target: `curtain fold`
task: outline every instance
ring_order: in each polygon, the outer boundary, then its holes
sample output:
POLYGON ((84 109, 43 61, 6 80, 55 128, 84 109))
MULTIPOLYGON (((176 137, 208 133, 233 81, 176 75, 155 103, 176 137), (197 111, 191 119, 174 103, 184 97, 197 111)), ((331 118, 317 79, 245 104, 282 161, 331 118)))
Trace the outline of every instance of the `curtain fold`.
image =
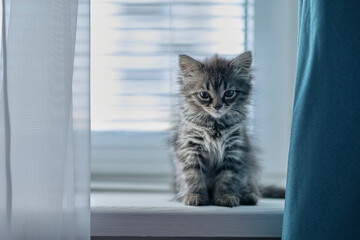
POLYGON ((282 239, 287 240, 319 240, 360 239, 360 210, 359 206, 360 192, 360 120, 360 33, 359 29, 360 17, 360 1, 310 0, 299 0, 299 7, 298 63, 289 158, 288 175, 282 239))
POLYGON ((0 239, 8 240, 17 239, 41 240, 74 239, 90 239, 90 214, 89 197, 90 175, 89 170, 90 148, 89 85, 89 0, 2 0, 2 48, 0 112, 0 239))

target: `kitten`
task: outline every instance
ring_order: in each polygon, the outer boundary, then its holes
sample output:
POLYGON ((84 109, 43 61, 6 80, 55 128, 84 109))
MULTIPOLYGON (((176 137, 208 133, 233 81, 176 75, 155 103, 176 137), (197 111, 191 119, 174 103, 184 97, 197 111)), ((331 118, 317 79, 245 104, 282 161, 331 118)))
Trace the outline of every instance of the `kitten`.
POLYGON ((249 137, 247 125, 249 98, 252 87, 252 57, 251 52, 246 52, 231 60, 225 59, 216 55, 203 61, 198 61, 186 55, 179 55, 181 97, 176 127, 172 136, 171 143, 176 174, 175 179, 175 191, 178 200, 182 201, 187 205, 202 205, 213 204, 221 206, 233 207, 241 204, 248 205, 253 205, 257 203, 260 192, 257 181, 258 163, 254 153, 254 149, 249 137))

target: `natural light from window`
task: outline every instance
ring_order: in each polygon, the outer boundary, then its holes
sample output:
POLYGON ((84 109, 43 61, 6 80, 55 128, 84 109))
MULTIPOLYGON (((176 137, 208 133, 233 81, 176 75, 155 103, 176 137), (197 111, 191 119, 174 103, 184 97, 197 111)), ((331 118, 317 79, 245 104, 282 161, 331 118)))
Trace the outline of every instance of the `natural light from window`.
POLYGON ((197 58, 208 57, 216 53, 231 57, 236 55, 248 48, 252 41, 249 17, 251 13, 251 3, 245 0, 179 1, 164 0, 148 1, 112 0, 113 1, 92 0, 91 9, 91 125, 92 131, 161 131, 169 129, 170 125, 171 108, 175 102, 175 95, 177 91, 177 54, 187 54, 197 58))

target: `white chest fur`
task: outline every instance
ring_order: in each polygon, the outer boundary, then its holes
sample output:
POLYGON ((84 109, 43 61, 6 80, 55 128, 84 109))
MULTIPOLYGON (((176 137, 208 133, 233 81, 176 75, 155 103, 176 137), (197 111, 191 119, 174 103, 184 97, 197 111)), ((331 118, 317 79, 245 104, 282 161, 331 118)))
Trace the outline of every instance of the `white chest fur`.
MULTIPOLYGON (((235 131, 239 131, 239 127, 234 127, 236 128, 231 128, 223 131, 221 135, 219 137, 215 138, 210 135, 205 133, 204 136, 204 143, 205 149, 209 154, 209 158, 210 164, 214 165, 218 165, 222 163, 226 155, 232 154, 234 153, 229 151, 231 150, 227 150, 229 146, 230 146, 235 143, 241 143, 242 139, 238 137, 231 137, 231 134, 235 131)), ((236 154, 239 155, 238 151, 236 154)))
POLYGON ((224 158, 225 146, 223 139, 220 138, 216 139, 211 139, 211 138, 205 140, 205 147, 208 149, 206 149, 209 153, 210 157, 209 162, 210 160, 213 165, 218 165, 222 163, 224 158))

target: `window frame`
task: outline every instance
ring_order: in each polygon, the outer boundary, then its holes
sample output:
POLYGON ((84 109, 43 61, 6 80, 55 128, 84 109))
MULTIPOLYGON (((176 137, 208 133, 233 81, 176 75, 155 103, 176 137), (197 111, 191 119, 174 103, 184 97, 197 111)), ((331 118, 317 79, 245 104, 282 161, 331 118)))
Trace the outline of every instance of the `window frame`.
MULTIPOLYGON (((146 131, 142 132, 102 131, 92 131, 92 180, 91 187, 93 191, 97 191, 112 190, 130 192, 168 192, 172 191, 172 164, 168 144, 169 132, 150 132, 146 131), (133 160, 131 164, 125 164, 113 160, 114 156, 109 157, 106 153, 102 158, 101 154, 107 151, 111 151, 125 159, 133 160), (141 152, 138 159, 134 160, 130 151, 126 148, 134 148, 135 145, 139 147, 137 150, 141 152), (134 169, 140 169, 146 165, 145 171, 140 171, 135 173, 134 169), (154 148, 163 153, 154 153, 154 148), (152 166, 148 165, 148 161, 153 162, 152 166), (144 183, 153 183, 152 187, 144 183), (157 155, 157 159, 154 159, 153 155, 157 155), (136 142, 132 146, 131 141, 136 142), (130 135, 130 140, 126 138, 130 135), (137 186, 136 182, 140 182, 137 186), (142 163, 140 158, 143 158, 142 163)), ((245 30, 245 43, 244 47, 248 48, 252 48, 252 44, 248 44, 253 40, 253 20, 251 15, 253 4, 253 0, 245 0, 241 4, 245 4, 245 20, 244 24, 245 30)), ((177 69, 177 59, 172 59, 171 65, 173 69, 177 69)), ((169 54, 173 55, 175 51, 170 45, 169 54)), ((173 1, 169 1, 171 5, 173 1)))
MULTIPOLYGON (((297 1, 278 1, 256 0, 254 6, 256 13, 254 17, 255 25, 254 59, 256 81, 254 97, 263 100, 254 103, 254 131, 261 140, 266 151, 262 153, 264 167, 263 176, 269 175, 266 179, 276 181, 279 171, 283 173, 286 167, 292 108, 293 91, 295 79, 297 24, 297 1), (279 96, 276 103, 283 102, 276 112, 267 111, 268 107, 274 106, 266 102, 274 95, 279 96), (270 83, 274 85, 266 93, 273 92, 266 98, 262 98, 264 89, 270 83), (266 120, 271 118, 275 121, 280 119, 279 123, 274 126, 267 124, 266 120), (275 139, 280 143, 276 145, 268 144, 275 139), (282 134, 277 134, 277 128, 283 128, 282 134), (280 166, 275 171, 270 165, 280 166), (259 48, 259 46, 268 47, 268 49, 259 48), (287 121, 286 127, 281 125, 287 121), (265 120, 259 122, 259 117, 265 120), (275 148, 269 152, 268 148, 275 148), (280 155, 275 154, 280 151, 280 155), (282 31, 278 32, 280 27, 282 31), (275 162, 271 162, 275 158, 275 162)), ((241 231, 231 237, 241 238, 268 239, 280 239, 281 235, 283 212, 283 207, 279 207, 269 204, 265 215, 259 208, 248 206, 230 209, 211 206, 201 208, 182 206, 174 209, 151 207, 145 208, 131 206, 131 201, 126 208, 126 203, 122 203, 125 208, 117 208, 118 202, 124 200, 120 194, 117 198, 101 195, 101 192, 95 191, 92 195, 91 213, 92 231, 91 235, 95 239, 104 239, 116 237, 120 239, 128 239, 129 233, 133 237, 147 236, 154 240, 158 237, 175 237, 164 233, 162 229, 167 229, 166 225, 161 225, 162 221, 173 226, 177 226, 178 231, 182 229, 179 224, 174 224, 174 220, 189 221, 178 217, 177 213, 181 213, 185 210, 189 213, 185 219, 193 219, 200 214, 194 210, 201 210, 206 218, 222 222, 212 229, 216 229, 220 226, 236 226, 225 232, 229 234, 248 221, 243 222, 239 219, 244 216, 255 221, 252 225, 256 230, 254 235, 241 231), (137 228, 145 226, 148 219, 161 229, 155 229, 151 236, 144 232, 140 233, 137 228), (225 220, 220 216, 232 214, 236 209, 240 210, 246 208, 251 208, 251 214, 240 212, 234 215, 236 220, 225 220), (111 200, 107 203, 93 201, 96 194, 100 194, 99 198, 105 201, 111 200), (126 237, 119 226, 125 226, 128 231, 126 237), (216 215, 211 215, 211 211, 216 211, 216 215), (265 233, 263 229, 267 229, 271 232, 265 233), (266 215, 268 221, 263 221, 266 215), (143 223, 140 227, 137 223, 143 223)), ((216 237, 217 235, 209 236, 208 231, 201 235, 190 227, 186 232, 186 237, 216 237)), ((149 201, 145 198, 150 195, 145 194, 144 201, 149 201)), ((284 200, 275 200, 282 204, 284 200)), ((130 193, 124 193, 127 197, 130 193)), ((217 231, 218 235, 222 231, 217 231)))
MULTIPOLYGON (((297 3, 284 3, 277 1, 271 3, 263 0, 256 0, 253 4, 253 9, 247 14, 254 19, 248 23, 248 28, 254 31, 253 36, 247 35, 248 39, 254 37, 253 46, 247 46, 253 49, 254 54, 255 76, 254 107, 254 132, 260 149, 259 153, 262 169, 261 182, 267 184, 274 184, 280 186, 285 186, 286 182, 287 156, 288 152, 292 110, 293 96, 295 80, 297 24, 297 3), (268 118, 274 121, 274 125, 267 123, 268 118), (276 96, 276 102, 272 103, 272 96, 276 96), (276 110, 274 112, 268 111, 269 107, 276 110), (272 49, 271 44, 277 45, 272 49)), ((143 181, 148 182, 167 182, 167 184, 157 185, 153 187, 136 187, 132 190, 119 184, 107 185, 112 180, 121 178, 115 174, 124 170, 122 165, 111 165, 98 159, 92 159, 92 190, 144 191, 149 192, 166 192, 171 191, 172 176, 161 173, 156 174, 155 170, 164 166, 171 171, 171 159, 169 151, 165 152, 167 137, 159 138, 155 132, 144 132, 144 138, 138 133, 138 139, 145 139, 150 142, 152 147, 157 147, 164 150, 161 158, 153 166, 154 174, 143 175, 143 181)), ((106 147, 96 135, 92 134, 92 155, 96 154, 98 150, 105 151, 106 147)), ((151 147, 142 150, 145 156, 151 156, 151 147)), ((100 134, 119 134, 119 132, 100 132, 100 134)), ((129 181, 134 178, 123 177, 122 180, 129 181)), ((146 160, 144 157, 144 166, 146 160)))

